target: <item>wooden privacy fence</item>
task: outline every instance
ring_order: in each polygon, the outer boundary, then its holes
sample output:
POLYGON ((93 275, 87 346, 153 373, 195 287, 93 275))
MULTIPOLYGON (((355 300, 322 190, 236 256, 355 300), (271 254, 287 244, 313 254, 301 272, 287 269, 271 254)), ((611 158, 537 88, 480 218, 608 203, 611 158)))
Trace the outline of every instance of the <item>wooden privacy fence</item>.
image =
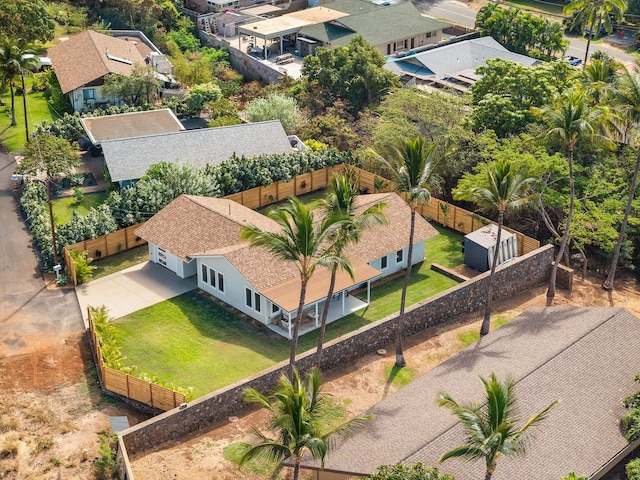
MULTIPOLYGON (((361 189, 371 193, 391 192, 395 188, 392 181, 357 167, 352 167, 342 164, 299 175, 287 182, 278 181, 266 186, 257 187, 224 197, 252 209, 261 208, 287 199, 293 196, 299 196, 325 188, 329 182, 334 172, 343 172, 347 168, 353 168, 359 176, 361 189)), ((136 236, 134 231, 144 223, 140 223, 98 238, 77 243, 64 247, 64 258, 71 278, 76 285, 75 265, 67 250, 87 251, 90 257, 96 259, 112 255, 145 244, 144 240, 136 236)), ((495 223, 491 220, 433 197, 429 205, 421 205, 420 214, 463 234, 469 233, 484 225, 495 223)), ((540 242, 517 231, 504 227, 508 231, 513 233, 517 236, 518 254, 521 256, 540 247, 540 242)))
POLYGON ((104 363, 98 338, 95 328, 90 309, 88 309, 88 317, 90 340, 92 349, 95 355, 100 380, 104 389, 108 390, 131 399, 154 407, 166 411, 175 408, 186 401, 186 395, 121 372, 104 365, 104 363))
MULTIPOLYGON (((419 213, 425 217, 460 233, 467 234, 485 225, 496 222, 439 199, 432 197, 430 203, 426 205, 420 205, 419 209, 419 213)), ((393 191, 394 186, 393 182, 370 172, 357 168, 356 169, 360 177, 360 187, 371 192, 388 192, 393 191), (382 188, 376 188, 376 183, 382 184, 382 188)), ((515 234, 517 238, 518 250, 518 255, 520 256, 533 251, 540 247, 539 241, 507 227, 502 227, 506 230, 515 234)))

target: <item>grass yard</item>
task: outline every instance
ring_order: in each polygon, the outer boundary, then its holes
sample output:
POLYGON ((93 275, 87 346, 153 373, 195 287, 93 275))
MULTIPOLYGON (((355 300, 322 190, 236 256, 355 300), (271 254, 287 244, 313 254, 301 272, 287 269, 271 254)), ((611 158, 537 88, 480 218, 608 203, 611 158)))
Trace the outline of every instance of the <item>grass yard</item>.
POLYGON ((59 224, 66 224, 71 221, 74 212, 75 212, 84 217, 92 207, 96 207, 100 205, 107 199, 107 192, 99 192, 84 195, 81 202, 77 202, 74 197, 66 197, 52 200, 54 217, 59 224))
MULTIPOLYGON (((194 387, 194 398, 247 377, 288 358, 290 342, 282 337, 239 317, 198 293, 191 292, 131 314, 118 320, 115 325, 119 332, 123 352, 129 365, 136 365, 139 370, 181 387, 194 387)), ((429 269, 432 261, 451 267, 462 263, 460 243, 462 235, 436 227, 442 234, 426 241, 427 260, 414 269, 408 295, 408 304, 414 303, 455 285, 454 281, 429 269)), ((402 275, 372 288, 370 305, 367 309, 328 325, 326 337, 328 341, 395 312, 399 309, 402 275)), ((317 332, 312 332, 299 338, 299 353, 314 348, 317 343, 317 332)))
MULTIPOLYGON (((1 97, 5 105, 0 107, 0 140, 10 152, 16 152, 23 149, 26 141, 24 122, 24 118, 23 95, 15 95, 15 112, 17 124, 16 126, 11 127, 11 97, 8 89, 1 97)), ((29 92, 27 96, 27 110, 29 127, 29 131, 32 132, 35 126, 45 120, 52 120, 58 117, 51 112, 46 99, 45 93, 41 92, 30 92, 33 81, 33 76, 25 77, 25 83, 26 87, 29 92)))
POLYGON ((107 257, 102 258, 93 262, 92 265, 97 266, 92 275, 92 281, 100 278, 136 265, 140 263, 148 261, 148 249, 147 245, 144 245, 107 257))
POLYGON ((559 4, 550 3, 545 1, 527 0, 505 0, 507 5, 518 7, 527 10, 551 15, 556 18, 550 18, 550 20, 561 21, 560 17, 564 17, 563 10, 564 6, 559 4))

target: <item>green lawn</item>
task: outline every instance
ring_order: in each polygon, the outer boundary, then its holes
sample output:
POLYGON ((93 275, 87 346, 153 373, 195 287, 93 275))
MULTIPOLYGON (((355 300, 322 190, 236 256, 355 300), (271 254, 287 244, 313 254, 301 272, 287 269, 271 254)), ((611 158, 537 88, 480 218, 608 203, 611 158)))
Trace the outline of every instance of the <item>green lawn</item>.
MULTIPOLYGON (((15 95, 15 112, 17 125, 13 127, 10 126, 11 122, 11 97, 8 89, 0 96, 5 105, 0 107, 0 140, 10 152, 16 152, 22 150, 26 142, 24 119, 23 95, 15 95)), ((50 110, 44 92, 28 92, 27 99, 27 114, 30 134, 35 126, 45 120, 51 120, 56 117, 50 110)), ((25 78, 26 88, 29 91, 34 78, 30 76, 25 78)))
POLYGON ((564 6, 559 4, 555 4, 544 1, 528 0, 506 0, 505 4, 521 8, 527 10, 552 15, 557 18, 552 18, 549 20, 561 21, 557 16, 564 16, 563 11, 564 6))
MULTIPOLYGON (((289 352, 289 341, 232 313, 200 294, 191 292, 126 316, 115 323, 120 335, 123 351, 130 365, 136 365, 139 370, 181 387, 193 387, 196 397, 245 378, 288 358, 289 352)), ((461 235, 440 228, 441 235, 427 241, 425 247, 427 260, 414 269, 407 302, 414 303, 455 285, 454 281, 429 269, 432 261, 451 267, 463 262, 460 247, 461 235)), ((402 275, 372 288, 370 305, 367 309, 328 325, 326 339, 330 340, 396 312, 399 308, 402 275)), ((310 349, 317 345, 317 333, 313 332, 300 337, 299 353, 310 349)))
POLYGON ((102 204, 107 197, 107 192, 99 192, 97 193, 85 194, 81 202, 77 202, 74 197, 66 197, 52 200, 54 217, 59 224, 65 224, 71 221, 74 211, 84 217, 92 207, 96 207, 102 204))
POLYGON ((125 269, 146 261, 148 261, 148 248, 146 244, 126 251, 118 253, 118 254, 96 260, 91 264, 97 266, 92 275, 92 280, 100 278, 125 269))

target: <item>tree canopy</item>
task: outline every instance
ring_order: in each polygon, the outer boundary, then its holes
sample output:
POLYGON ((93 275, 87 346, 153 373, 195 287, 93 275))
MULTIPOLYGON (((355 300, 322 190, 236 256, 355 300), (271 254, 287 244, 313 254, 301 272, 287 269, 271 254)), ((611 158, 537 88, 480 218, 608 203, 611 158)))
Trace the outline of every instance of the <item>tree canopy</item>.
POLYGON ((121 99, 126 103, 133 106, 140 106, 149 102, 151 96, 157 94, 159 87, 159 83, 154 74, 153 68, 148 65, 135 64, 130 76, 115 74, 107 74, 104 79, 104 85, 100 88, 103 95, 121 99))
POLYGON ((43 0, 0 0, 0 38, 24 38, 29 44, 36 41, 45 42, 53 39, 55 23, 43 0))
POLYGON ((353 116, 371 102, 380 100, 391 88, 399 85, 399 80, 393 73, 384 69, 385 59, 381 53, 373 47, 360 35, 355 35, 345 47, 318 48, 315 55, 309 55, 305 57, 302 69, 302 75, 310 85, 307 88, 320 98, 326 107, 332 105, 336 100, 340 99, 348 101, 348 110, 353 116))
POLYGON ((46 172, 47 176, 54 177, 61 175, 67 175, 72 173, 72 169, 80 164, 79 152, 75 149, 64 139, 46 134, 33 137, 31 142, 26 145, 24 152, 24 157, 20 165, 21 173, 32 175, 36 175, 40 172, 46 172))

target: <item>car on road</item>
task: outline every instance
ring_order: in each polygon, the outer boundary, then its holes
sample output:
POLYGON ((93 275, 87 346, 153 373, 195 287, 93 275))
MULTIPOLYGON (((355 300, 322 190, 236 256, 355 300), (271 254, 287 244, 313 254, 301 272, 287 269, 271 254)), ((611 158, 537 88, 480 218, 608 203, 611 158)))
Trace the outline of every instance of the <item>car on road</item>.
POLYGON ((563 61, 567 62, 574 67, 579 65, 582 63, 582 59, 579 58, 574 56, 566 56, 559 59, 557 60, 559 61, 563 61))

